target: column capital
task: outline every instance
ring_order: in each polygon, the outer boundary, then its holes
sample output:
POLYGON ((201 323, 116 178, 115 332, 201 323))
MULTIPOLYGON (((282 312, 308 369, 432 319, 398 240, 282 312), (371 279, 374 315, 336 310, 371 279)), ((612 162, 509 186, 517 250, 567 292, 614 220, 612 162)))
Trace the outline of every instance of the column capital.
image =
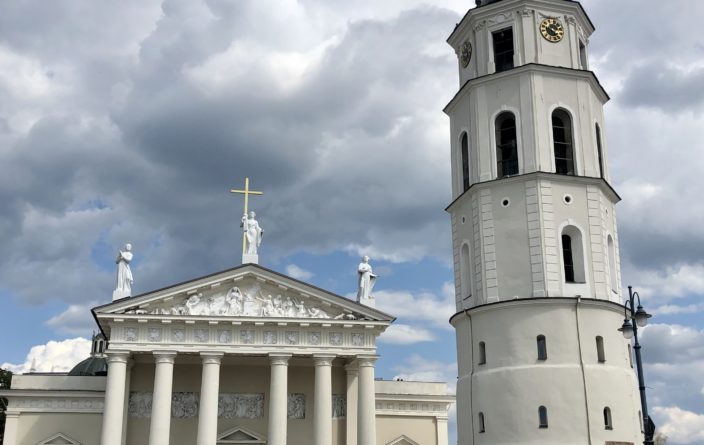
POLYGON ((349 360, 344 366, 344 370, 345 369, 348 375, 357 375, 359 371, 358 364, 356 360, 352 359, 353 360, 349 360))
POLYGON ((313 355, 313 360, 315 364, 315 366, 331 366, 333 361, 336 357, 336 355, 332 354, 317 354, 313 355))
POLYGON ((200 355, 202 359, 202 364, 215 364, 220 365, 225 352, 201 352, 200 355))
POLYGON ((9 410, 5 412, 6 419, 13 418, 17 418, 20 416, 20 412, 18 411, 9 411, 9 410))
POLYGON ((154 351, 153 354, 155 359, 155 363, 164 363, 173 364, 176 358, 177 352, 173 351, 154 351))
POLYGON ((374 367, 375 363, 379 357, 378 355, 357 355, 356 358, 357 367, 359 368, 364 367, 374 367))
POLYGON ((123 350, 107 350, 105 353, 108 364, 113 363, 122 363, 127 364, 130 358, 130 352, 123 350))
POLYGON ((292 354, 269 354, 269 358, 271 366, 272 365, 284 365, 284 366, 288 365, 289 360, 292 356, 292 354))

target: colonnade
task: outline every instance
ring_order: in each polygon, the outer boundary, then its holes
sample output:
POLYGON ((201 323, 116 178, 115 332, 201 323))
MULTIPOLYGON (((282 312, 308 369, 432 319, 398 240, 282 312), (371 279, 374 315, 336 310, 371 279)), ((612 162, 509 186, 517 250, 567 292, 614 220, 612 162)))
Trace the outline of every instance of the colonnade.
MULTIPOLYGON (((377 357, 373 355, 355 356, 345 368, 347 372, 347 445, 376 445, 376 435, 374 365, 377 357)), ((108 372, 101 439, 101 445, 123 445, 125 440, 125 420, 129 389, 128 385, 130 353, 125 351, 107 351, 108 372)), ((154 352, 155 362, 155 375, 149 437, 149 445, 169 445, 174 361, 177 356, 176 352, 154 352)), ((216 445, 218 431, 218 399, 221 362, 225 354, 221 352, 202 352, 202 376, 198 420, 197 445, 216 445)), ((287 445, 288 403, 288 369, 290 354, 269 354, 270 380, 267 443, 271 445, 287 445)), ((313 355, 315 377, 313 422, 314 426, 313 441, 314 445, 330 445, 332 441, 332 363, 336 355, 313 355)))

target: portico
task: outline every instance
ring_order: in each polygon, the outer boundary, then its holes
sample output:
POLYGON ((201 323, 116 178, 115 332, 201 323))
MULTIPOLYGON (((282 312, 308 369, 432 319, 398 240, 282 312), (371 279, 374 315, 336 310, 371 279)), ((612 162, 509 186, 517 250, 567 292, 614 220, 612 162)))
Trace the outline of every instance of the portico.
POLYGON ((243 427, 272 445, 283 445, 296 442, 291 436, 302 437, 317 445, 340 443, 367 445, 375 444, 375 384, 376 338, 394 319, 374 309, 297 282, 256 265, 247 265, 221 274, 97 308, 94 312, 104 331, 109 332, 108 370, 101 444, 112 445, 134 442, 136 434, 148 433, 148 445, 180 444, 186 424, 196 426, 192 444, 215 445, 223 432, 243 427))
POLYGON ((237 423, 237 419, 242 419, 247 427, 267 425, 263 432, 268 444, 286 445, 289 426, 305 417, 313 421, 311 442, 320 445, 333 443, 333 428, 337 435, 351 437, 368 438, 357 442, 346 439, 347 444, 371 444, 375 435, 374 374, 374 356, 340 357, 329 354, 306 357, 272 353, 267 357, 247 357, 223 353, 181 354, 170 352, 162 354, 120 353, 118 359, 111 353, 109 364, 118 370, 124 363, 125 373, 109 373, 107 379, 102 444, 120 444, 124 439, 120 433, 133 429, 149 432, 149 444, 169 444, 173 434, 171 422, 197 421, 196 444, 215 444, 219 434, 237 423), (268 363, 268 391, 264 393, 264 404, 259 411, 241 412, 228 416, 221 400, 228 388, 220 389, 220 382, 231 377, 226 374, 241 368, 260 368, 263 361, 268 363), (175 374, 194 375, 193 367, 200 367, 201 382, 190 382, 201 387, 199 393, 193 400, 197 410, 185 415, 174 411, 172 405, 173 395, 183 393, 183 387, 172 388, 175 374), (349 393, 341 391, 341 383, 358 374, 358 363, 363 363, 361 377, 351 390, 360 402, 356 411, 347 406, 343 416, 333 410, 333 396, 349 398, 349 393), (300 391, 301 386, 312 386, 312 394, 304 393, 304 407, 296 407, 290 398, 292 391, 300 391), (154 369, 153 391, 147 400, 139 382, 148 380, 149 369, 154 369), (289 389, 289 365, 291 361, 297 372, 294 377, 297 384, 289 389), (128 377, 137 384, 132 388, 126 386, 128 377), (219 428, 218 420, 232 416, 219 428), (336 387, 333 389, 333 367, 336 371, 336 387), (134 359, 136 366, 130 368, 125 363, 134 359), (128 376, 132 369, 141 375, 128 376), (132 392, 132 399, 123 396, 132 392), (130 407, 123 406, 126 400, 130 407), (304 413, 296 412, 302 408, 304 413))

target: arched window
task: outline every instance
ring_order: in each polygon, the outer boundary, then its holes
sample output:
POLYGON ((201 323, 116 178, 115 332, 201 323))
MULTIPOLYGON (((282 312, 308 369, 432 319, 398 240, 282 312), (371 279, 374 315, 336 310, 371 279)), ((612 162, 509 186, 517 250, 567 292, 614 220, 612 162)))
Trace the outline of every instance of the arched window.
POLYGON ((598 360, 599 363, 605 363, 606 359, 605 358, 605 354, 603 338, 602 336, 597 336, 596 339, 596 344, 598 360))
POLYGON ((573 139, 572 123, 570 116, 564 109, 556 109, 552 115, 552 124, 556 173, 564 175, 575 175, 573 139))
POLYGON ((479 433, 485 433, 486 429, 485 428, 485 421, 484 414, 483 412, 479 412, 478 416, 479 428, 479 433))
POLYGON ((586 283, 585 263, 581 231, 574 226, 566 226, 563 230, 561 235, 562 253, 564 276, 566 283, 586 283))
POLYGON ((547 360, 547 354, 546 337, 543 335, 538 335, 537 340, 538 360, 547 360))
POLYGON ((463 191, 469 190, 470 185, 470 163, 468 143, 468 137, 466 132, 462 134, 461 143, 462 170, 463 187, 463 191))
POLYGON ((483 342, 479 342, 479 364, 481 365, 486 364, 486 347, 485 342, 481 341, 483 342))
POLYGON ((460 261, 461 275, 461 281, 460 285, 462 294, 461 297, 464 301, 472 296, 471 286, 471 282, 472 278, 470 258, 470 250, 468 244, 463 244, 461 250, 460 261))
POLYGON ((610 430, 614 429, 613 428, 612 420, 611 411, 609 407, 605 407, 603 411, 604 419, 605 429, 610 430))
POLYGON ((516 128, 516 120, 514 114, 509 112, 503 112, 496 118, 495 125, 496 141, 497 163, 497 174, 499 178, 519 174, 516 128))
POLYGON ((604 169, 603 158, 602 143, 602 139, 600 127, 598 124, 595 124, 596 139, 598 155, 599 171, 600 178, 604 178, 604 169))
POLYGON ((562 243, 563 257, 564 267, 565 281, 568 283, 575 283, 574 266, 572 246, 572 240, 569 235, 563 234, 562 237, 562 243))
POLYGON ((613 292, 618 292, 618 285, 617 272, 615 251, 615 247, 613 239, 611 235, 608 235, 607 240, 608 255, 610 276, 610 282, 611 288, 613 292))
POLYGON ((539 428, 548 428, 548 417, 547 408, 544 406, 540 406, 539 409, 539 428))

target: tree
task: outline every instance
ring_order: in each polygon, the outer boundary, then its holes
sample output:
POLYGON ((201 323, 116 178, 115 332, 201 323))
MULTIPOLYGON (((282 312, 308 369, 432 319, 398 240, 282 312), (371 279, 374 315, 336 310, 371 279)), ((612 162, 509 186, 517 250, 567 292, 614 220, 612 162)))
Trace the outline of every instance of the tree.
MULTIPOLYGON (((0 398, 0 444, 4 443, 3 442, 5 425, 5 411, 7 407, 8 401, 6 398, 0 398)), ((5 390, 10 389, 11 382, 12 376, 12 372, 8 370, 0 369, 0 390, 5 390)))

